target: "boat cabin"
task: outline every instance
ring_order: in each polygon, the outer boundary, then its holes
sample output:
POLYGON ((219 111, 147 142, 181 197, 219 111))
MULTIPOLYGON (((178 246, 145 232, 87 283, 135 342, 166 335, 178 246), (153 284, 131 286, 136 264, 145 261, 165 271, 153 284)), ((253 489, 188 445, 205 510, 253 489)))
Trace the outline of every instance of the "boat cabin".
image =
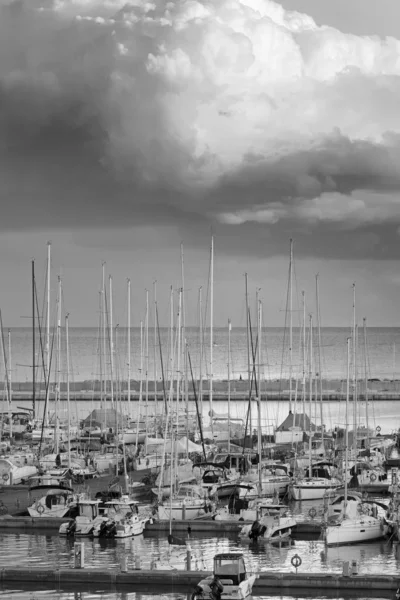
POLYGON ((117 516, 122 519, 128 516, 134 515, 138 515, 138 502, 123 497, 120 499, 115 499, 104 503, 105 511, 108 517, 113 517, 117 516))
POLYGON ((214 556, 214 576, 221 580, 222 585, 238 585, 246 579, 246 569, 243 554, 241 553, 221 553, 214 556))
POLYGON ((90 521, 94 520, 99 514, 99 500, 91 500, 81 500, 77 501, 78 515, 77 519, 81 520, 90 521))

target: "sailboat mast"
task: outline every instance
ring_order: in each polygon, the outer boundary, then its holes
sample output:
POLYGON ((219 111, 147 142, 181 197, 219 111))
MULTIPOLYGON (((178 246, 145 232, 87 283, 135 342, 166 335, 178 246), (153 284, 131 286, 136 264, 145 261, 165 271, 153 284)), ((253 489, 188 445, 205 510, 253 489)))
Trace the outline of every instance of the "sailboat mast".
POLYGON ((101 373, 100 377, 101 381, 101 401, 102 415, 104 415, 104 422, 102 423, 102 427, 106 428, 106 404, 107 388, 105 375, 106 369, 105 370, 106 356, 106 300, 105 277, 105 263, 103 260, 102 265, 102 285, 100 297, 101 297, 100 318, 100 369, 101 373))
POLYGON ((139 400, 138 409, 136 430, 135 453, 137 454, 138 450, 139 430, 139 426, 141 415, 142 402, 143 390, 143 322, 141 319, 140 324, 140 370, 139 393, 139 400))
POLYGON ((128 277, 127 282, 128 304, 128 323, 127 342, 128 346, 127 377, 127 401, 128 405, 127 409, 129 419, 131 419, 131 281, 128 277))
POLYGON ((177 361, 176 391, 176 433, 178 433, 179 421, 179 412, 180 392, 180 388, 181 382, 180 378, 181 360, 181 351, 182 319, 181 315, 182 307, 182 289, 179 290, 178 307, 178 325, 177 334, 178 338, 177 361))
POLYGON ((293 301, 292 284, 293 262, 293 241, 294 240, 290 239, 290 250, 289 273, 289 412, 292 413, 292 398, 293 358, 293 326, 292 319, 293 301))
POLYGON ((303 340, 302 341, 302 384, 303 388, 302 393, 302 398, 303 426, 303 430, 305 425, 304 421, 304 417, 306 413, 305 407, 306 401, 306 307, 305 292, 303 289, 302 294, 303 320, 302 335, 303 340))
POLYGON ((231 431, 231 415, 230 411, 231 407, 231 321, 232 320, 228 319, 228 375, 228 453, 230 453, 231 431))
POLYGON ((12 439, 12 433, 13 435, 12 426, 12 371, 11 362, 12 358, 11 349, 11 331, 12 330, 8 329, 8 364, 9 368, 8 385, 8 403, 9 425, 9 432, 10 442, 12 439))
MULTIPOLYGON (((50 240, 47 244, 47 270, 46 285, 47 289, 46 304, 46 342, 45 346, 46 362, 46 370, 45 381, 46 379, 50 380, 50 312, 50 287, 51 265, 51 243, 50 240)), ((48 419, 48 392, 46 392, 46 397, 44 413, 44 419, 45 425, 47 425, 48 419)), ((45 388, 49 389, 48 384, 45 388)))
MULTIPOLYGON (((247 273, 245 273, 245 294, 246 316, 246 331, 247 353, 247 361, 248 381, 248 385, 249 395, 251 392, 251 379, 250 356, 250 320, 248 294, 248 280, 247 273)), ((252 420, 251 401, 251 397, 250 397, 248 413, 249 424, 250 438, 252 433, 252 420)), ((245 431, 245 439, 247 434, 247 431, 245 431)))
POLYGON ((213 420, 214 422, 213 413, 213 316, 214 302, 213 300, 214 292, 213 288, 214 284, 214 239, 211 235, 211 245, 210 268, 210 371, 209 394, 209 401, 211 417, 211 430, 213 435, 213 420))
POLYGON ((57 357, 56 380, 55 409, 55 430, 54 434, 55 448, 54 450, 56 454, 58 454, 59 446, 59 428, 58 424, 59 420, 59 406, 60 396, 61 374, 61 320, 62 298, 62 283, 61 278, 62 277, 58 276, 58 300, 57 323, 57 357))
POLYGON ((149 386, 149 293, 146 288, 146 301, 145 324, 145 427, 146 431, 145 448, 145 453, 147 456, 147 448, 148 424, 148 420, 149 386))
POLYGON ((367 343, 367 320, 364 316, 363 321, 364 347, 364 364, 365 398, 365 412, 366 418, 367 440, 367 447, 368 449, 370 444, 369 427, 369 398, 368 393, 369 395, 368 384, 368 366, 367 343))
POLYGON ((353 345, 352 349, 353 359, 353 425, 354 429, 353 442, 354 460, 356 460, 357 452, 357 367, 356 363, 357 359, 356 352, 357 347, 356 338, 357 334, 356 319, 356 285, 357 284, 353 283, 353 345))
POLYGON ((71 466, 71 442, 70 431, 71 423, 70 400, 70 368, 69 345, 69 313, 65 317, 65 324, 66 346, 66 370, 67 368, 66 377, 67 406, 67 417, 68 421, 67 432, 68 456, 68 468, 72 467, 71 466))
POLYGON ((35 323, 35 262, 33 259, 31 262, 31 276, 32 298, 32 399, 33 421, 35 421, 36 415, 36 367, 35 363, 36 359, 36 347, 35 340, 36 342, 35 323))
POLYGON ((349 439, 348 435, 349 423, 349 407, 350 385, 350 338, 347 338, 347 371, 346 394, 346 411, 345 420, 345 455, 344 478, 344 514, 346 513, 348 492, 347 474, 348 472, 348 447, 349 439))
POLYGON ((312 313, 309 316, 309 329, 310 333, 309 338, 309 407, 310 405, 309 414, 310 423, 309 432, 309 476, 311 476, 312 456, 312 438, 313 436, 311 418, 312 413, 313 379, 313 322, 312 313))
POLYGON ((200 347, 199 370, 199 401, 201 424, 201 428, 203 421, 203 369, 203 328, 202 305, 202 285, 199 288, 199 343, 200 347))
POLYGON ((157 282, 158 281, 154 280, 153 285, 153 300, 154 328, 153 332, 154 336, 153 362, 154 391, 154 414, 157 415, 158 411, 158 406, 157 383, 157 364, 156 359, 157 351, 157 282))
POLYGON ((317 321, 318 345, 318 389, 320 412, 321 434, 321 444, 324 449, 324 435, 323 422, 324 424, 323 415, 323 404, 322 381, 322 377, 321 370, 322 366, 321 359, 321 349, 322 345, 321 328, 320 310, 319 295, 319 276, 317 273, 316 278, 316 299, 317 321))
POLYGON ((114 353, 113 330, 113 286, 112 277, 110 274, 109 279, 109 302, 110 306, 109 311, 109 334, 110 356, 110 389, 111 405, 113 409, 114 407, 114 353))
POLYGON ((184 356, 184 395, 185 399, 186 421, 186 452, 188 456, 189 432, 189 407, 188 384, 188 354, 186 350, 186 314, 185 291, 184 266, 184 254, 183 243, 181 243, 181 271, 182 293, 182 345, 184 356))

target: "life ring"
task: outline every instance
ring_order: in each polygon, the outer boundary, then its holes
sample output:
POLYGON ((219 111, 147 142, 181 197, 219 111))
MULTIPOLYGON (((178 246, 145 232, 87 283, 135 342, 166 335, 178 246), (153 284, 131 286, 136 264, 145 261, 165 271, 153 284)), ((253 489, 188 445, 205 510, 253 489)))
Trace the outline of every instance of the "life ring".
POLYGON ((5 482, 9 480, 10 476, 8 472, 3 472, 2 476, 2 480, 5 482))
POLYGON ((381 432, 381 427, 378 425, 376 428, 376 432, 379 433, 381 432))
POLYGON ((317 513, 316 509, 313 507, 311 507, 308 512, 308 513, 312 520, 313 519, 316 517, 317 513))
POLYGON ((37 511, 40 515, 44 513, 45 509, 46 508, 42 505, 44 504, 38 503, 37 507, 36 508, 37 511))
POLYGON ((372 483, 376 481, 377 477, 375 473, 371 473, 370 476, 370 480, 372 483))
POLYGON ((296 569, 296 570, 301 566, 302 562, 302 561, 301 557, 297 554, 295 554, 291 559, 291 563, 296 569))

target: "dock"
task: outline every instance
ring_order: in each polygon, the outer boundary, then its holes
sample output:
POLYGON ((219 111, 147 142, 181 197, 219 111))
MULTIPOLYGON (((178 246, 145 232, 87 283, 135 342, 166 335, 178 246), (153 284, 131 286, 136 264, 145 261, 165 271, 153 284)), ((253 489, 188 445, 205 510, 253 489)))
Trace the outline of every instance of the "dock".
MULTIPOLYGON (((209 571, 202 571, 143 569, 128 570, 124 572, 115 570, 105 571, 101 569, 83 568, 51 570, 36 567, 32 569, 6 568, 0 569, 0 583, 1 587, 16 585, 20 588, 26 586, 38 586, 59 589, 73 585, 78 585, 88 587, 101 585, 103 590, 121 588, 138 588, 149 593, 163 590, 164 593, 180 590, 187 593, 191 591, 201 579, 213 574, 209 571)), ((267 594, 277 590, 286 593, 310 590, 317 590, 321 592, 331 593, 355 591, 374 592, 381 596, 383 592, 395 592, 400 586, 400 576, 366 574, 346 576, 336 573, 260 572, 253 589, 253 596, 267 594)), ((388 597, 394 597, 393 593, 388 597)))
MULTIPOLYGON (((253 521, 239 521, 219 520, 205 519, 185 520, 172 520, 172 533, 185 534, 204 534, 211 533, 214 535, 237 534, 244 525, 251 525, 253 521)), ((21 531, 34 530, 38 531, 42 530, 58 532, 61 524, 70 521, 71 518, 17 516, 5 515, 0 517, 0 530, 17 530, 21 531)), ((294 536, 298 539, 303 535, 313 535, 318 536, 321 532, 321 524, 314 521, 306 521, 298 524, 293 529, 294 536)), ((150 534, 169 533, 170 523, 168 520, 164 521, 153 520, 146 523, 145 532, 150 534)))

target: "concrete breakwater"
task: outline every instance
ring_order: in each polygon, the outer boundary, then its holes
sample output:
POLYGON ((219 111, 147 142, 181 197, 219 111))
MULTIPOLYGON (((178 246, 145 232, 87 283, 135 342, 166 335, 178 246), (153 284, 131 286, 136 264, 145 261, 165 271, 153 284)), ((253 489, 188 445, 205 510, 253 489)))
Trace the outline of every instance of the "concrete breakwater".
MULTIPOLYGON (((78 400, 99 401, 103 398, 111 399, 110 382, 104 382, 102 388, 100 381, 90 381, 74 382, 70 387, 71 399, 78 400)), ((374 379, 368 381, 368 397, 369 401, 382 400, 400 400, 400 380, 382 380, 374 379)), ((260 394, 261 400, 268 399, 288 401, 290 384, 287 379, 279 380, 263 380, 260 386, 261 390, 260 394)), ((346 399, 346 381, 338 379, 334 380, 322 379, 322 387, 324 400, 338 401, 346 399)), ((33 397, 32 382, 13 382, 12 394, 14 403, 19 400, 32 401, 33 397)), ((249 396, 249 382, 245 379, 236 379, 231 382, 230 389, 230 395, 233 400, 247 400, 249 396)), ((164 390, 161 380, 157 382, 155 387, 153 381, 149 381, 148 401, 152 402, 157 398, 161 403, 168 394, 169 381, 164 390)), ((226 401, 228 397, 228 381, 224 380, 213 381, 213 401, 226 401)), ((133 402, 139 401, 140 382, 132 379, 130 387, 130 397, 133 402)), ((37 384, 35 388, 35 400, 44 401, 46 394, 44 386, 37 384)), ((123 381, 118 394, 122 401, 126 401, 128 397, 127 382, 123 381)), ((202 401, 210 401, 209 382, 203 381, 202 401)), ((359 399, 363 400, 365 396, 365 380, 359 380, 357 386, 359 399)), ((192 382, 188 383, 188 396, 192 402, 195 398, 192 382)), ((60 393, 62 399, 66 399, 66 384, 61 384, 60 393)), ((195 381, 196 396, 199 396, 199 381, 195 381)), ((302 386, 298 387, 298 395, 302 394, 302 386)), ((292 398, 295 394, 293 381, 292 382, 292 398)), ((51 388, 50 393, 52 398, 55 392, 51 388)), ((252 397, 256 396, 253 388, 252 397)), ((142 397, 146 398, 144 392, 142 397)))
MULTIPOLYGON (((100 586, 114 590, 119 587, 139 587, 144 591, 152 592, 161 591, 166 592, 174 590, 190 591, 203 578, 212 574, 208 571, 166 570, 151 569, 117 570, 107 570, 87 568, 63 569, 52 570, 34 567, 34 569, 4 568, 0 569, 0 584, 17 585, 21 588, 25 585, 36 585, 58 589, 73 585, 100 586)), ((347 576, 335 573, 260 572, 253 589, 254 596, 277 590, 289 592, 303 590, 317 590, 327 592, 349 591, 366 592, 374 591, 381 596, 382 592, 394 592, 399 588, 400 582, 399 577, 391 575, 375 575, 365 574, 347 576)))

